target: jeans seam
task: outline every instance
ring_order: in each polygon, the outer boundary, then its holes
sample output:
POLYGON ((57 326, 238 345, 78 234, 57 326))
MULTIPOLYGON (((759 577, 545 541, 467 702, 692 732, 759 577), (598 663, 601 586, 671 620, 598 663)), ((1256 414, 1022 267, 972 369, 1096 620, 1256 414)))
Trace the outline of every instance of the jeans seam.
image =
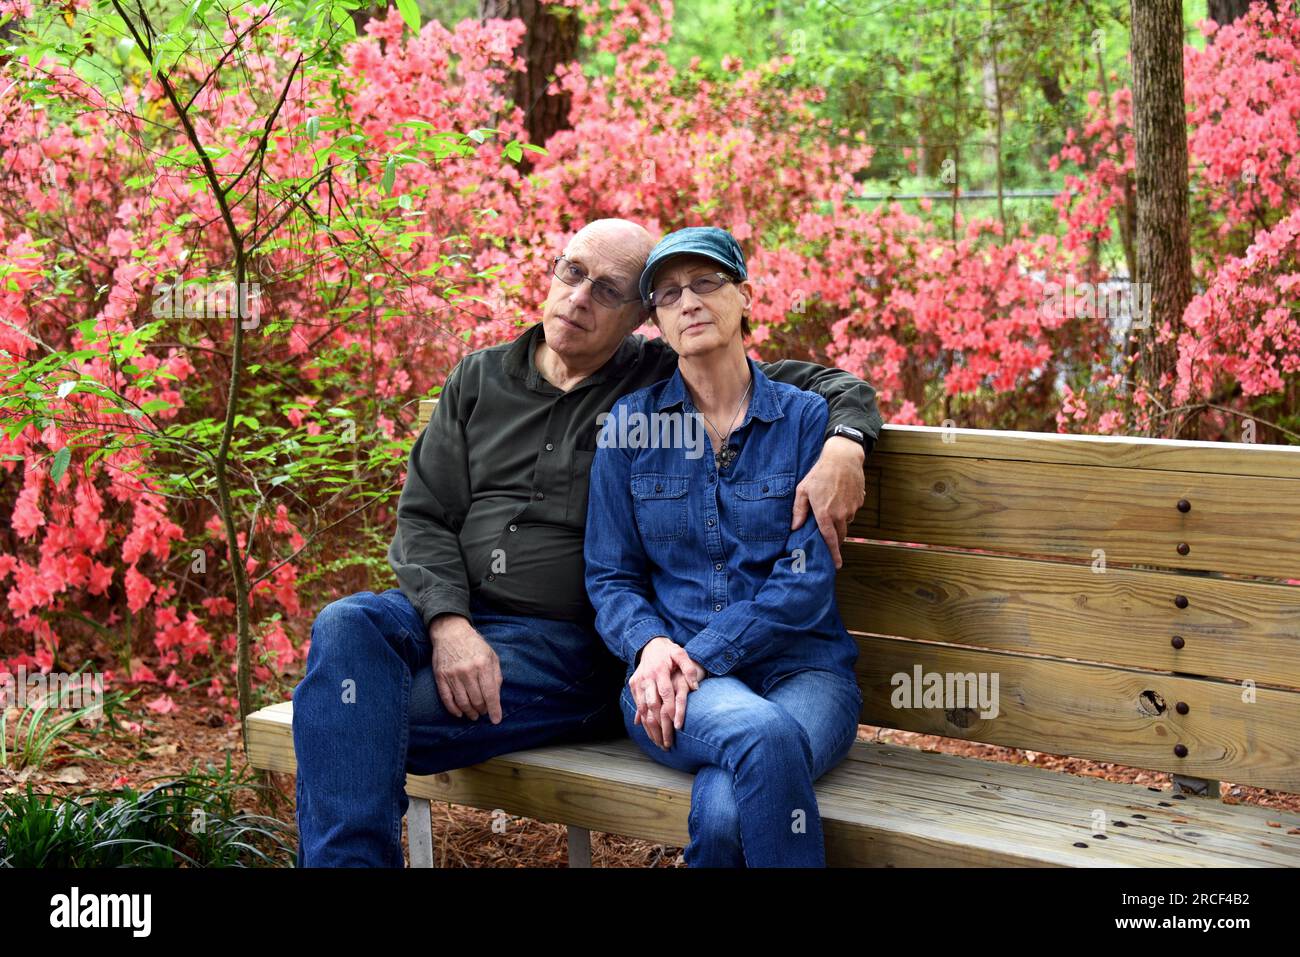
MULTIPOLYGON (((394 795, 405 792, 407 774, 406 769, 409 753, 409 725, 411 676, 409 670, 404 666, 401 670, 402 682, 402 698, 403 706, 402 713, 408 716, 407 721, 399 721, 398 772, 398 790, 392 791, 394 795)), ((390 849, 390 856, 401 856, 401 840, 402 816, 399 797, 394 796, 393 817, 395 822, 390 849)))
MULTIPOLYGON (((419 640, 402 622, 394 610, 390 607, 388 602, 382 600, 382 596, 375 596, 381 599, 380 603, 386 616, 393 622, 401 636, 408 642, 415 643, 419 640)), ((419 614, 418 608, 415 613, 419 614)))

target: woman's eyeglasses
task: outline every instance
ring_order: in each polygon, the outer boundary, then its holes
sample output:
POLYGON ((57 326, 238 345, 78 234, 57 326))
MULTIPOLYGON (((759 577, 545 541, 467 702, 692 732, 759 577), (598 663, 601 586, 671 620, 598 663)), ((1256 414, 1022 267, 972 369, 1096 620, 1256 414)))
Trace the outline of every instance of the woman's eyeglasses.
MULTIPOLYGON (((733 278, 722 272, 717 272, 696 277, 688 285, 692 292, 699 296, 710 294, 716 291, 726 284, 736 282, 733 278)), ((675 305, 680 299, 683 291, 681 286, 674 285, 653 291, 647 301, 647 306, 651 309, 675 305)))
POLYGON ((592 282, 592 298, 599 304, 607 308, 615 309, 637 300, 637 296, 626 300, 618 288, 602 280, 591 279, 583 268, 573 263, 562 255, 555 257, 553 265, 553 275, 569 286, 579 286, 584 279, 592 282))

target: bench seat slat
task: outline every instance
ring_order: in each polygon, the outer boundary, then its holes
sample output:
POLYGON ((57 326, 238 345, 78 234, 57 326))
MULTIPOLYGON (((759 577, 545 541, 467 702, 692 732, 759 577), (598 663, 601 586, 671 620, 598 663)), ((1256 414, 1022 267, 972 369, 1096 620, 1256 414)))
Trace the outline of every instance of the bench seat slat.
MULTIPOLYGON (((1177 801, 1139 786, 1091 780, 1050 771, 925 752, 896 746, 858 742, 845 762, 818 781, 818 801, 825 828, 830 865, 911 866, 1300 866, 1300 836, 1285 833, 1300 828, 1300 816, 1200 799, 1177 801), (1122 819, 1132 827, 1108 827, 1106 841, 1093 838, 1097 808, 1112 822, 1122 819)), ((681 846, 686 842, 691 776, 657 765, 626 739, 591 744, 548 747, 498 757, 474 767, 436 775, 408 778, 408 794, 681 846)), ((250 760, 255 766, 292 773, 291 705, 285 703, 258 712, 249 718, 250 760)))

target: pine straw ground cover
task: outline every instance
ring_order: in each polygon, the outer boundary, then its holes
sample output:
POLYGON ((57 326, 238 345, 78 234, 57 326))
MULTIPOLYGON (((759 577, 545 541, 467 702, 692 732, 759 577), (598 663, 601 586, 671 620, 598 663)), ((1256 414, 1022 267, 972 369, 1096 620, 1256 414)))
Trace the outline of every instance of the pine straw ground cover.
MULTIPOLYGON (((16 772, 0 767, 0 793, 24 792, 29 784, 38 792, 69 795, 127 785, 143 790, 151 782, 205 767, 224 768, 228 752, 237 772, 245 765, 239 730, 232 717, 216 710, 201 689, 171 691, 180 709, 166 714, 155 714, 133 700, 129 719, 140 724, 140 732, 85 742, 93 756, 79 755, 71 748, 58 746, 42 768, 16 772)), ((501 833, 494 833, 492 813, 460 806, 434 803, 435 862, 444 867, 563 867, 568 864, 565 827, 511 816, 501 833)), ((858 738, 965 756, 1019 764, 1167 790, 1172 788, 1170 774, 881 728, 861 726, 858 738)), ((680 848, 596 832, 592 834, 592 865, 599 867, 683 867, 680 848)), ((236 808, 293 822, 294 779, 291 775, 269 774, 269 788, 261 795, 249 788, 237 794, 236 808)), ((1300 795, 1224 783, 1221 787, 1224 803, 1240 803, 1300 813, 1300 795)))

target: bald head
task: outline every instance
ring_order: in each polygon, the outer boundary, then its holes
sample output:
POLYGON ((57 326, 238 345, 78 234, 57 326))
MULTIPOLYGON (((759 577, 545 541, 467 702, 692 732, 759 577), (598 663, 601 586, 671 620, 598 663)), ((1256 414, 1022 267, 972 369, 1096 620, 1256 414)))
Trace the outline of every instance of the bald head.
POLYGON ((629 220, 614 218, 607 218, 592 221, 579 230, 566 247, 566 252, 577 246, 600 255, 621 271, 625 271, 631 276, 634 286, 656 241, 643 226, 629 220))
POLYGON ((611 357, 625 337, 645 321, 646 315, 638 295, 638 279, 655 241, 645 227, 627 220, 610 218, 593 221, 578 231, 564 247, 562 255, 584 278, 570 284, 553 273, 547 298, 543 308, 544 344, 538 349, 556 354, 571 369, 593 371, 611 357), (600 283, 602 290, 612 287, 621 303, 609 305, 609 292, 601 292, 603 302, 593 298, 594 283, 600 283))

